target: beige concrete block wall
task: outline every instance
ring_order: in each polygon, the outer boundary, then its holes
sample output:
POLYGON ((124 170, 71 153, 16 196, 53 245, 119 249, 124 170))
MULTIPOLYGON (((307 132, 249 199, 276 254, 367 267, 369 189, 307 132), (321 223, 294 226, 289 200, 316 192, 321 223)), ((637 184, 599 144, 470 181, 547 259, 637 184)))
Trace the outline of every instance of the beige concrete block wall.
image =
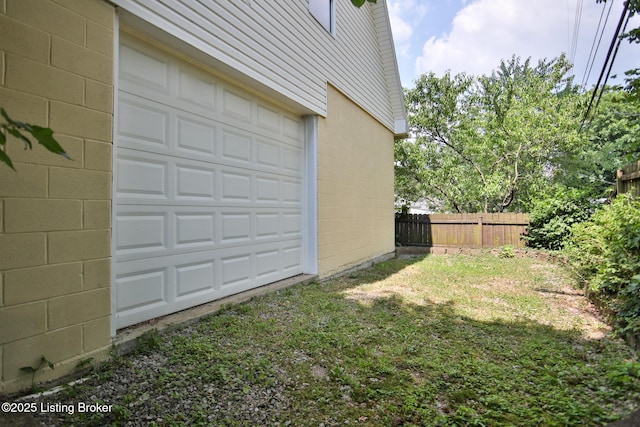
POLYGON ((319 119, 318 130, 318 250, 319 274, 323 277, 359 264, 377 256, 393 252, 395 248, 394 231, 393 133, 386 128, 335 88, 328 85, 328 117, 319 119))
POLYGON ((32 151, 25 151, 21 142, 9 139, 7 150, 18 172, 0 164, 0 392, 11 392, 30 385, 31 376, 20 372, 20 366, 34 366, 42 354, 56 366, 39 373, 36 380, 45 380, 69 374, 78 362, 90 357, 103 358, 111 347, 110 314, 111 165, 113 109, 114 7, 104 0, 0 0, 0 103, 14 119, 53 128, 54 134, 73 160, 53 155, 36 144, 32 151))

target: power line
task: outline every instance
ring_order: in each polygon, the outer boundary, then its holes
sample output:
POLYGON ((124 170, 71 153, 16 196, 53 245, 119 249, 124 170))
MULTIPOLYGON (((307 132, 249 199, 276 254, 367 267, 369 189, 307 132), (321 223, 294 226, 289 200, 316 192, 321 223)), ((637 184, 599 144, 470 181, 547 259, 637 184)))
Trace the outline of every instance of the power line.
MULTIPOLYGON (((624 6, 616 29, 612 40, 602 69, 592 95, 586 111, 582 121, 580 129, 582 129, 590 112, 601 82, 608 68, 610 73, 615 57, 615 55, 612 56, 616 42, 619 38, 628 10, 628 0, 624 2, 624 6), (608 62, 611 58, 611 63, 608 62)), ((606 84, 606 79, 600 91, 603 91, 606 84)), ((609 75, 607 72, 607 80, 609 75)), ((617 55, 617 48, 615 51, 617 55)))
POLYGON ((578 0, 575 13, 574 19, 574 23, 572 39, 569 56, 570 62, 573 63, 575 59, 575 57, 577 50, 578 39, 583 7, 583 0, 578 0))
POLYGON ((625 33, 627 25, 631 17, 631 13, 628 13, 625 22, 617 42, 613 55, 611 63, 609 64, 609 68, 601 90, 594 108, 594 116, 597 112, 597 110, 607 82, 609 78, 612 68, 620 46, 622 39, 621 35, 625 33))
POLYGON ((585 88, 591 74, 596 57, 598 51, 606 28, 614 1, 613 0, 609 2, 609 7, 602 30, 601 32, 600 28, 606 5, 603 6, 597 28, 594 37, 589 55, 583 76, 580 87, 585 88), (598 38, 598 33, 600 31, 600 35, 598 38), (596 39, 598 40, 596 47, 596 39))

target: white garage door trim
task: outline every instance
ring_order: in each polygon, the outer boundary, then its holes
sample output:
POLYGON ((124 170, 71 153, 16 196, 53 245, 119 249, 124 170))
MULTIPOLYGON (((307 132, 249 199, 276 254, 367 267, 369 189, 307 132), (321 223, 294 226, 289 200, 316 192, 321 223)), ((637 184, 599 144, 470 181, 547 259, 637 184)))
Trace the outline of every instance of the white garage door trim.
POLYGON ((303 118, 228 83, 168 53, 121 33, 117 46, 114 125, 113 242, 113 332, 120 328, 228 296, 302 273, 316 273, 316 157, 317 121, 313 118, 303 118))

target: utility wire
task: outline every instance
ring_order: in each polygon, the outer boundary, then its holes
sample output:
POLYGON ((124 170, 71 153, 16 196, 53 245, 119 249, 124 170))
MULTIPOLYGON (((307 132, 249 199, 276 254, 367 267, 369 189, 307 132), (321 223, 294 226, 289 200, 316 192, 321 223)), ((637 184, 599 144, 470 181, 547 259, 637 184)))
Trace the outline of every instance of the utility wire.
POLYGON ((601 13, 597 28, 594 37, 589 55, 581 83, 582 89, 585 89, 595 62, 596 56, 598 51, 608 22, 614 0, 609 1, 609 7, 601 32, 600 29, 606 6, 604 3, 601 13), (598 38, 598 32, 600 32, 600 36, 598 38), (596 43, 596 38, 597 40, 597 46, 596 43))
POLYGON ((574 63, 575 57, 577 50, 578 38, 581 21, 583 5, 583 0, 578 0, 576 7, 575 15, 574 20, 573 34, 572 41, 569 58, 571 63, 574 63))
POLYGON ((619 38, 618 39, 609 68, 601 90, 595 105, 594 110, 594 115, 597 114, 597 110, 601 99, 605 89, 606 84, 609 78, 610 74, 622 40, 622 34, 625 34, 626 28, 631 16, 631 13, 628 13, 626 19, 626 20, 619 38))
MULTIPOLYGON (((588 106, 582 121, 581 125, 580 130, 582 130, 591 110, 599 88, 600 88, 600 84, 607 70, 607 66, 609 65, 609 61, 612 56, 616 42, 621 34, 621 30, 627 14, 628 10, 628 0, 624 2, 624 7, 611 43, 602 69, 592 95, 588 106)), ((604 84, 601 90, 602 92, 604 89, 604 84)), ((611 67, 609 66, 609 72, 611 67)), ((613 59, 611 64, 612 66, 613 59)), ((605 82, 606 85, 606 79, 605 82)))

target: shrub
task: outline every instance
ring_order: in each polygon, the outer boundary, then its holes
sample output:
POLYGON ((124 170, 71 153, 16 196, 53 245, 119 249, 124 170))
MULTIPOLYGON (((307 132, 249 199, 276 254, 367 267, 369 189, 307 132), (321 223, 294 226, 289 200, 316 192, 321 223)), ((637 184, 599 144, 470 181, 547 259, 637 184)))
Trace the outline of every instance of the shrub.
POLYGON ((566 239, 571 233, 571 227, 575 224, 587 220, 593 213, 596 205, 591 200, 590 194, 584 191, 563 186, 557 186, 547 194, 535 201, 529 213, 529 224, 525 235, 523 236, 527 246, 538 249, 559 250, 563 248, 566 239))
POLYGON ((605 303, 614 316, 614 324, 619 332, 633 331, 640 332, 640 201, 627 195, 619 195, 611 204, 596 212, 590 220, 573 226, 571 236, 568 241, 567 252, 569 262, 577 276, 582 281, 593 296, 605 303))

